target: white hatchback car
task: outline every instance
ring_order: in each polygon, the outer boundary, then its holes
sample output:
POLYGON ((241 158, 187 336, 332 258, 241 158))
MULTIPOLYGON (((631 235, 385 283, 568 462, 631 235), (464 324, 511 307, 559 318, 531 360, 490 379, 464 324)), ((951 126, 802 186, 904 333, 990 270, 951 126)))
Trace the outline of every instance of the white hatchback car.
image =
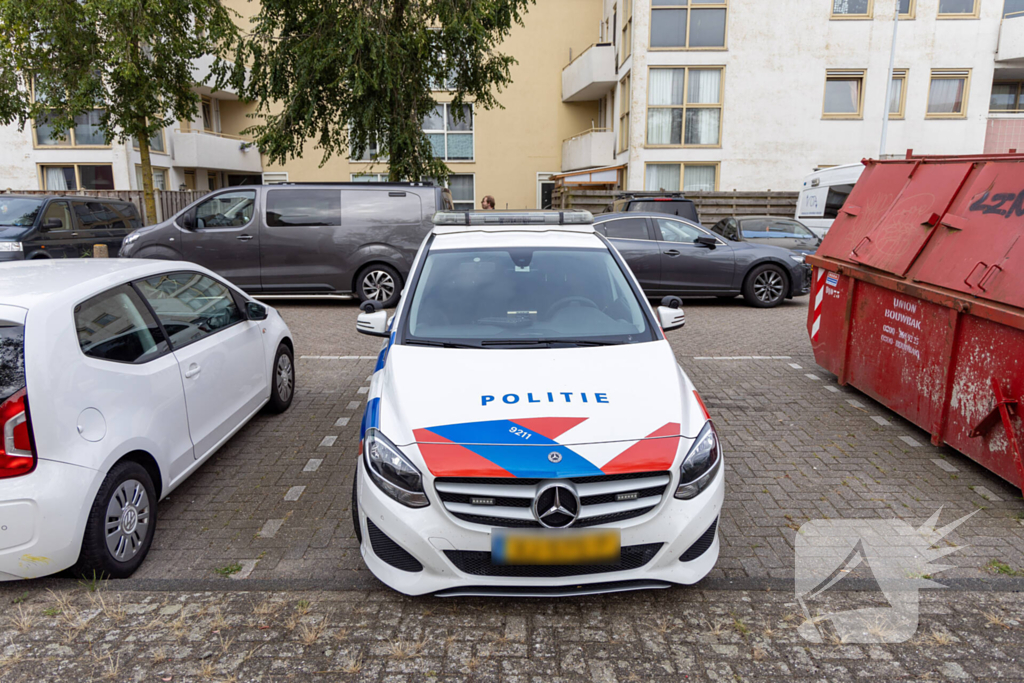
POLYGON ((184 263, 109 259, 13 262, 0 268, 0 580, 38 577, 72 567, 78 575, 126 578, 139 567, 150 547, 157 519, 157 503, 194 471, 264 406, 279 412, 290 406, 294 392, 293 348, 289 329, 274 309, 258 303, 205 268, 184 263))
POLYGON ((403 593, 553 595, 582 594, 695 583, 712 570, 719 552, 717 529, 724 493, 723 457, 715 430, 692 383, 679 365, 663 332, 686 322, 677 297, 667 297, 655 313, 619 253, 594 229, 588 212, 441 212, 417 255, 405 293, 392 320, 367 301, 356 325, 359 332, 387 337, 373 375, 362 427, 362 449, 353 491, 356 530, 365 564, 386 584, 403 593))

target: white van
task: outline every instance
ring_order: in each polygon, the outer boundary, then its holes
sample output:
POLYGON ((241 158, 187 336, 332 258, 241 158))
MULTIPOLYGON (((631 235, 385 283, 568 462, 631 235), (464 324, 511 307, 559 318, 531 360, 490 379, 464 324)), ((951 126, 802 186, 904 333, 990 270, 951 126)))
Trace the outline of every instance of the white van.
POLYGON ((822 237, 826 234, 862 172, 864 167, 861 162, 820 169, 805 177, 799 195, 796 218, 802 222, 818 236, 822 237))

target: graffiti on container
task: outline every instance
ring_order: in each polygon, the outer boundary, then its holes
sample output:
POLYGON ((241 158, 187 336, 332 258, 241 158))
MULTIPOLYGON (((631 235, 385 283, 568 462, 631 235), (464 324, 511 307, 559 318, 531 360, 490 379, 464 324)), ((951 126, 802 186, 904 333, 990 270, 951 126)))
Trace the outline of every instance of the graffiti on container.
POLYGON ((1019 217, 1024 216, 1024 189, 1018 193, 998 193, 991 196, 991 203, 986 203, 989 199, 991 191, 987 190, 968 207, 970 212, 981 212, 985 214, 994 214, 1006 217, 1014 216, 1019 217), (1010 206, 1005 209, 1001 208, 1009 202, 1010 206))
POLYGON ((893 322, 883 324, 880 338, 883 343, 890 345, 920 360, 920 341, 921 321, 917 316, 918 308, 917 304, 894 296, 892 307, 885 310, 884 315, 886 319, 893 322))

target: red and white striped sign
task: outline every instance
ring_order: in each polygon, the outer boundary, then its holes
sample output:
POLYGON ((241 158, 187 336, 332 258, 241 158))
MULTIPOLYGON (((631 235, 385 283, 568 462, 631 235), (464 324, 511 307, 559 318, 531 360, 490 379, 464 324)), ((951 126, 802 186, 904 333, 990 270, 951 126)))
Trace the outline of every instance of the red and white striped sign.
POLYGON ((812 341, 817 341, 821 323, 821 316, 823 301, 825 290, 825 284, 823 281, 826 271, 820 268, 816 268, 815 284, 816 292, 814 302, 814 315, 811 332, 812 341))

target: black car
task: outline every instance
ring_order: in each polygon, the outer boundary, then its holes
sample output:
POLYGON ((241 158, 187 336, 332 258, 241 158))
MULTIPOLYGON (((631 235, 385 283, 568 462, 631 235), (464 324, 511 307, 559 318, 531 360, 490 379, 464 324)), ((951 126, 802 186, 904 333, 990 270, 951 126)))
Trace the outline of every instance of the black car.
POLYGON ((667 295, 733 297, 741 293, 750 305, 765 308, 778 306, 784 299, 809 294, 812 272, 802 256, 780 247, 732 240, 713 234, 697 223, 659 213, 631 213, 601 214, 595 218, 595 229, 607 237, 623 256, 647 295, 652 298, 667 295))
POLYGON ((700 222, 696 206, 692 200, 688 199, 681 193, 647 192, 620 193, 608 208, 608 212, 643 212, 667 214, 676 216, 699 224, 700 222))
POLYGON ((0 194, 0 261, 45 258, 67 258, 91 256, 96 244, 106 245, 110 257, 117 257, 124 238, 143 224, 135 205, 127 201, 97 197, 0 194))
POLYGON ((722 219, 710 229, 717 234, 733 241, 740 241, 777 246, 805 255, 814 253, 822 240, 800 222, 794 219, 766 216, 754 216, 750 217, 733 217, 722 219))

